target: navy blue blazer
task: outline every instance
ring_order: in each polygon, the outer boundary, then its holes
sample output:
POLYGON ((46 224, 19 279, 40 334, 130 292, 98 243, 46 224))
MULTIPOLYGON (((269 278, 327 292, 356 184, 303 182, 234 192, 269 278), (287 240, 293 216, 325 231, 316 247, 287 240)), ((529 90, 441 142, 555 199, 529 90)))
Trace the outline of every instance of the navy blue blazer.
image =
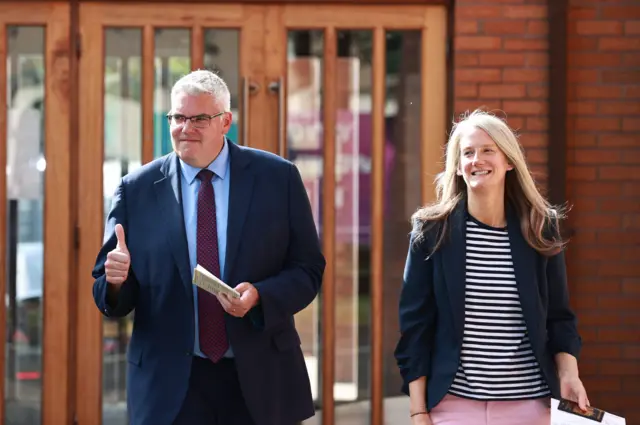
MULTIPOLYGON (((225 316, 228 335, 233 349, 241 386, 249 411, 257 425, 281 425, 303 420, 315 414, 309 378, 292 316, 309 305, 319 292, 325 265, 308 198, 299 172, 293 164, 275 155, 229 143, 231 182, 229 200, 227 250, 224 281, 233 286, 245 281, 253 283, 260 294, 260 304, 243 318, 225 316)), ((127 398, 131 425, 171 425, 178 413, 187 391, 193 355, 194 337, 193 291, 181 200, 179 159, 172 153, 139 168, 123 178, 115 194, 105 227, 104 242, 95 263, 93 293, 97 307, 107 317, 122 317, 135 310, 133 330, 128 349, 127 398), (108 305, 104 267, 107 254, 116 247, 115 223, 123 224, 131 260, 131 272, 121 288, 116 305, 108 305)))
MULTIPOLYGON (((427 409, 430 410, 439 403, 449 390, 459 365, 465 318, 465 270, 466 244, 465 240, 466 202, 461 200, 447 221, 445 238, 439 248, 432 253, 441 225, 430 228, 418 243, 414 243, 417 235, 415 228, 411 235, 399 305, 399 319, 401 335, 395 351, 396 361, 403 379, 402 392, 409 394, 408 383, 424 375, 427 380, 427 409)), ((535 357, 540 365, 542 373, 554 397, 560 398, 560 391, 554 357, 556 353, 565 352, 578 357, 581 347, 581 339, 577 331, 576 318, 569 305, 564 252, 549 257, 540 254, 528 245, 521 232, 518 218, 512 209, 508 208, 507 225, 518 291, 524 319, 535 357)))

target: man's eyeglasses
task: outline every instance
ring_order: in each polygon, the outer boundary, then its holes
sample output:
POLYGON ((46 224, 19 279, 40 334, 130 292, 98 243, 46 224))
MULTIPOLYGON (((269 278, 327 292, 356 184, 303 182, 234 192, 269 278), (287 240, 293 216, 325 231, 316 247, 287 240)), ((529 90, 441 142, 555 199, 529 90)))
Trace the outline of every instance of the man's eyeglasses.
POLYGON ((188 120, 190 121, 193 127, 200 129, 208 128, 212 119, 225 114, 225 112, 220 112, 213 115, 202 114, 194 116, 186 116, 179 114, 168 114, 167 116, 169 123, 178 126, 184 126, 188 120))

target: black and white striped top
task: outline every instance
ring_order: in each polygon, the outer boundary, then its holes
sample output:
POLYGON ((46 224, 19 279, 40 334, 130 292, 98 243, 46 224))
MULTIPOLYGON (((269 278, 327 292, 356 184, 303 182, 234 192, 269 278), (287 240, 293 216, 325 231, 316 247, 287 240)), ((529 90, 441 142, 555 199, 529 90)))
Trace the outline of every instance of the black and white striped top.
POLYGON ((533 354, 522 313, 515 277, 508 235, 506 228, 493 228, 470 217, 466 223, 466 286, 464 335, 459 368, 449 392, 458 396, 482 400, 504 400, 529 399, 548 396, 550 392, 533 354))

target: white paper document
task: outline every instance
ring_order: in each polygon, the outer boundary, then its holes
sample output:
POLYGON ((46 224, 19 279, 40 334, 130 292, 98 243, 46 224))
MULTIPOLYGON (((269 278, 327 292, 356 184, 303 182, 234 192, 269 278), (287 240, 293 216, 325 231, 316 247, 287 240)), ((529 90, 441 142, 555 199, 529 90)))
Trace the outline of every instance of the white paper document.
POLYGON ((551 425, 596 425, 600 424, 605 425, 626 425, 625 419, 597 408, 589 407, 587 411, 583 412, 575 403, 565 400, 560 400, 551 398, 551 425))
POLYGON ((198 264, 194 270, 193 277, 193 283, 204 290, 218 296, 219 293, 225 293, 234 298, 240 298, 240 293, 226 284, 199 264, 198 264))

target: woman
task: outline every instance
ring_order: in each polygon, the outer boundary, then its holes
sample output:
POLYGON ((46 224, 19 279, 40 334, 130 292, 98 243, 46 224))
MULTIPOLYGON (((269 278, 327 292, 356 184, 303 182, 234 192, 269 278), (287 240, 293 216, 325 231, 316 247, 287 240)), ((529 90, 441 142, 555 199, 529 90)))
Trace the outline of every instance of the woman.
POLYGON ((578 373, 577 357, 581 348, 581 339, 576 328, 576 319, 569 307, 563 244, 558 231, 559 212, 553 209, 537 190, 516 137, 502 120, 486 112, 475 111, 455 125, 447 146, 445 171, 437 179, 437 202, 417 211, 412 218, 413 226, 399 307, 401 335, 395 354, 404 382, 403 391, 410 395, 410 415, 412 424, 457 425, 549 425, 549 397, 574 399, 583 410, 590 404, 578 373))

